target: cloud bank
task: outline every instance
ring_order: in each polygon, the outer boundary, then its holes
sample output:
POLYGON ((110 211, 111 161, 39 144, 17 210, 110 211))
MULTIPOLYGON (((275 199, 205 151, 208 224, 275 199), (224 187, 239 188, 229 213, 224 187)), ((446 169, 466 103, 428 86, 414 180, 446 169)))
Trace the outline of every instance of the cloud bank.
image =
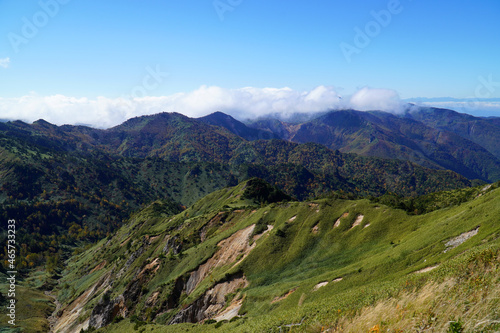
POLYGON ((402 111, 402 103, 400 99, 399 94, 395 90, 384 89, 362 88, 351 97, 350 102, 351 108, 362 111, 377 110, 387 111, 391 112, 398 113, 402 111))
MULTIPOLYGON (((297 113, 308 114, 336 109, 379 110, 396 113, 400 112, 405 102, 401 101, 397 92, 393 90, 383 89, 362 88, 351 96, 340 96, 333 87, 319 86, 309 91, 299 91, 288 88, 262 88, 248 87, 236 89, 227 89, 215 86, 201 86, 199 89, 185 93, 179 93, 167 96, 150 96, 135 98, 116 98, 98 97, 93 99, 72 97, 63 95, 41 96, 35 93, 18 98, 0 98, 0 119, 18 119, 28 122, 43 119, 57 125, 68 124, 82 124, 102 128, 108 128, 119 124, 132 117, 163 112, 178 112, 190 117, 200 117, 220 110, 241 120, 251 119, 271 114, 278 114, 284 119, 297 113)), ((477 108, 480 101, 474 104, 477 108)))

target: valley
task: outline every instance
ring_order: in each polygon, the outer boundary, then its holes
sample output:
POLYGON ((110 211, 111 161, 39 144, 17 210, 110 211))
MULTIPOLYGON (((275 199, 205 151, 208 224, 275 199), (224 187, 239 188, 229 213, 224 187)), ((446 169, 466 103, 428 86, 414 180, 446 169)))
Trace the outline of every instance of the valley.
MULTIPOLYGON (((463 125, 442 124, 441 110, 423 110, 398 116, 383 113, 347 110, 324 113, 312 120, 294 124, 275 119, 245 124, 219 112, 197 120, 173 112, 134 118, 118 126, 104 130, 81 126, 56 126, 42 120, 30 124, 15 122, 0 123, 0 216, 21 221, 18 234, 20 283, 19 296, 27 307, 38 309, 30 315, 20 315, 19 324, 26 332, 85 332, 186 331, 249 332, 297 330, 311 332, 415 330, 422 326, 443 331, 453 322, 470 330, 479 325, 487 332, 498 328, 494 301, 483 302, 471 308, 461 294, 466 285, 471 297, 480 297, 480 286, 493 286, 482 296, 495 300, 498 292, 493 281, 498 278, 499 190, 496 150, 484 138, 463 133, 463 125), (455 289, 456 312, 450 311, 443 302, 446 288, 455 289), (413 318, 405 312, 390 317, 392 303, 402 309, 413 308, 413 318), (477 286, 468 273, 474 264, 474 275, 484 278, 477 286)), ((460 120, 487 127, 487 123, 453 114, 460 120)))

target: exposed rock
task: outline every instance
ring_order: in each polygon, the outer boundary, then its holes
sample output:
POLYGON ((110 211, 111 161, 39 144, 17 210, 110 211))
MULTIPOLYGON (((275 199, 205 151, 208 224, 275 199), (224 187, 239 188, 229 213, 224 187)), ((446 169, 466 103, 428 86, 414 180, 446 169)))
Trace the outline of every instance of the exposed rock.
POLYGON ((121 295, 116 298, 112 300, 106 297, 101 298, 101 299, 92 311, 89 321, 89 327, 98 328, 104 327, 112 322, 115 317, 119 315, 125 317, 127 313, 125 305, 125 298, 121 295))
POLYGON ((217 284, 212 288, 207 291, 199 298, 186 308, 182 310, 171 320, 169 324, 175 324, 188 322, 193 323, 199 322, 206 319, 213 318, 219 314, 224 307, 226 302, 225 297, 227 294, 234 293, 237 289, 246 287, 248 283, 245 277, 241 275, 233 277, 231 280, 217 284))
POLYGON ((364 215, 361 214, 357 216, 355 221, 352 226, 351 229, 361 224, 364 218, 364 215))
POLYGON ((323 281, 325 282, 321 282, 315 285, 315 288, 314 286, 313 291, 317 291, 318 289, 327 285, 328 285, 329 282, 327 281, 323 281))
POLYGON ((463 233, 460 235, 450 240, 445 244, 446 248, 444 251, 445 253, 450 250, 455 248, 477 234, 479 230, 479 226, 477 228, 468 232, 463 233))
POLYGON ((167 305, 163 307, 167 310, 176 308, 179 304, 179 300, 181 296, 185 286, 185 281, 183 276, 180 277, 176 279, 174 287, 168 299, 166 304, 167 305))
POLYGON ((236 299, 232 301, 230 305, 215 317, 213 318, 217 321, 230 320, 235 317, 238 316, 239 311, 241 308, 243 303, 243 299, 236 299))
POLYGON ((79 323, 79 319, 82 314, 83 308, 99 291, 109 288, 110 284, 110 274, 106 274, 83 293, 63 310, 54 326, 53 331, 60 333, 78 333, 82 328, 86 328, 89 322, 79 323))
POLYGON ((159 291, 155 291, 146 301, 145 304, 147 307, 151 307, 155 306, 157 301, 160 294, 160 292, 159 291))
POLYGON ((431 271, 437 268, 438 267, 440 266, 438 265, 433 265, 435 266, 430 266, 414 272, 415 273, 417 274, 424 273, 431 271))
POLYGON ((98 265, 90 271, 90 274, 94 273, 94 272, 99 270, 105 267, 107 263, 107 261, 105 260, 103 261, 98 265))
POLYGON ((143 286, 146 286, 149 281, 159 268, 160 260, 157 258, 150 263, 144 266, 144 267, 134 279, 127 285, 125 290, 122 295, 125 302, 135 305, 142 295, 144 291, 143 286))
POLYGON ((173 236, 175 237, 169 237, 166 241, 166 243, 163 249, 163 253, 167 254, 171 249, 173 251, 171 252, 175 255, 179 254, 181 252, 182 248, 182 244, 178 236, 173 236))
POLYGON ((340 226, 341 219, 344 218, 348 217, 349 215, 348 211, 347 213, 346 211, 342 216, 337 219, 333 227, 334 228, 336 228, 340 226))
POLYGON ((285 294, 281 296, 275 297, 271 302, 271 304, 278 302, 285 299, 297 290, 297 287, 290 290, 285 294))
POLYGON ((236 260, 240 254, 247 255, 255 245, 255 242, 251 247, 249 244, 249 239, 256 225, 254 224, 246 228, 238 231, 229 237, 223 240, 218 243, 219 250, 204 264, 200 266, 196 271, 192 272, 186 284, 186 293, 189 294, 195 289, 202 280, 208 276, 213 269, 224 265, 228 263, 236 261, 236 260))

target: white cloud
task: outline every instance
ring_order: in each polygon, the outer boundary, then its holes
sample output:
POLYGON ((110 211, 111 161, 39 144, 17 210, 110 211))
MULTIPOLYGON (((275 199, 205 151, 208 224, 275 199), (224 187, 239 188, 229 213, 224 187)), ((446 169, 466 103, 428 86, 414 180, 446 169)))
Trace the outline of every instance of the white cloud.
POLYGON ((402 105, 403 105, 397 92, 393 90, 385 89, 362 88, 351 97, 350 102, 351 107, 357 110, 364 111, 374 110, 378 110, 397 113, 402 111, 402 105))
POLYGON ((30 122, 40 119, 44 119, 55 124, 87 124, 98 127, 108 127, 117 125, 132 117, 163 112, 178 112, 191 117, 200 117, 216 111, 221 111, 242 119, 254 118, 271 113, 277 113, 285 115, 296 113, 311 113, 340 107, 340 100, 338 95, 332 87, 320 86, 310 91, 296 91, 289 88, 260 88, 248 87, 237 89, 226 89, 214 86, 202 86, 198 89, 190 92, 157 97, 151 96, 129 99, 99 97, 95 99, 68 97, 63 95, 41 96, 34 93, 18 98, 0 98, 0 118, 9 119, 19 119, 30 122))
POLYGON ((0 58, 0 67, 7 68, 9 67, 10 62, 10 58, 8 57, 4 58, 0 58))
MULTIPOLYGON (((67 124, 87 124, 95 127, 106 128, 117 125, 132 117, 163 112, 178 112, 191 117, 200 117, 216 111, 221 111, 243 120, 271 114, 279 114, 285 118, 297 113, 312 113, 336 109, 351 108, 361 110, 381 110, 396 113, 400 111, 402 104, 396 91, 391 90, 364 88, 350 96, 345 96, 342 100, 333 87, 320 86, 308 91, 299 91, 288 88, 262 88, 248 87, 237 89, 229 89, 213 86, 203 86, 196 90, 189 92, 157 97, 151 96, 131 99, 98 97, 93 99, 71 97, 62 95, 42 96, 34 93, 18 98, 0 98, 0 119, 18 119, 29 122, 42 119, 58 125, 67 124)), ((473 105, 477 108, 482 106, 482 102, 478 101, 473 105)), ((448 107, 452 105, 442 105, 448 107)))

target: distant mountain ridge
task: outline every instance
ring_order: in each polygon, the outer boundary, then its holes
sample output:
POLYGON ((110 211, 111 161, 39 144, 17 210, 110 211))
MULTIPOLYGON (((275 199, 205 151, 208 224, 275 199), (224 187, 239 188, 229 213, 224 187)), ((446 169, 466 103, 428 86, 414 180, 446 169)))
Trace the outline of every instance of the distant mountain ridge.
POLYGON ((500 179, 500 149, 497 143, 500 142, 500 123, 493 119, 480 118, 444 109, 411 107, 406 113, 399 115, 378 111, 366 111, 346 110, 332 111, 307 122, 296 124, 289 123, 275 119, 263 119, 247 124, 251 127, 272 132, 285 140, 299 143, 314 142, 322 144, 331 149, 368 156, 406 160, 431 168, 450 169, 472 179, 480 179, 486 181, 495 181, 500 179))
POLYGON ((163 113, 133 118, 113 128, 102 130, 81 126, 55 126, 41 119, 29 125, 19 121, 0 124, 0 130, 17 129, 12 134, 20 138, 36 131, 44 134, 37 136, 37 144, 46 145, 57 149, 75 151, 97 150, 128 157, 157 157, 171 161, 196 162, 208 161, 225 163, 230 161, 238 147, 248 141, 280 139, 297 143, 319 143, 331 149, 346 153, 355 153, 363 156, 405 160, 433 169, 450 169, 470 179, 478 179, 489 182, 500 180, 500 125, 500 121, 476 117, 446 109, 426 108, 412 106, 406 113, 398 115, 379 111, 342 110, 319 114, 316 118, 300 123, 289 123, 272 118, 264 119, 245 124, 219 111, 201 118, 190 118, 178 113, 163 113))
POLYGON ((489 118, 475 117, 467 114, 461 113, 446 109, 434 108, 419 108, 417 111, 405 113, 406 117, 419 121, 432 128, 449 131, 474 142, 486 149, 496 157, 500 158, 500 130, 500 118, 489 118))

